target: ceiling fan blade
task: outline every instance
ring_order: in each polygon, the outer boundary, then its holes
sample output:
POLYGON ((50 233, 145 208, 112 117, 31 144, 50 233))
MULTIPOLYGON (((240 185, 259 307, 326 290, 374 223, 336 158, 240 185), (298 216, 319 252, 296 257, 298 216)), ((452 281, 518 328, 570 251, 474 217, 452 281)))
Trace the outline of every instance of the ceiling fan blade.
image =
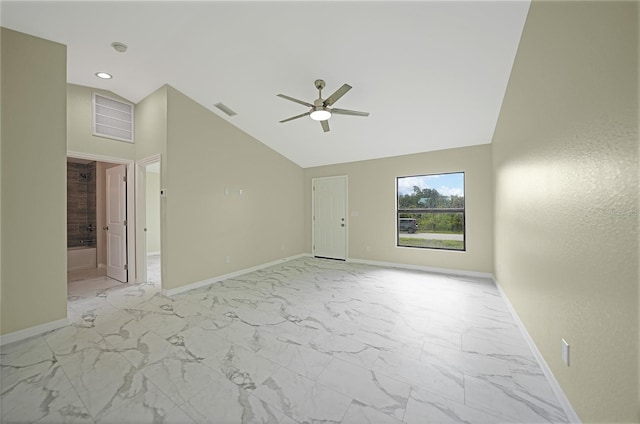
POLYGON ((291 101, 299 104, 304 105, 308 107, 313 107, 314 105, 307 102, 302 101, 282 94, 278 94, 277 96, 291 101))
POLYGON ((359 116, 367 117, 370 114, 367 112, 363 112, 350 110, 333 108, 331 111, 334 114, 344 115, 359 116))
POLYGON ((283 123, 300 118, 306 116, 310 115, 310 112, 308 112, 292 117, 280 121, 278 122, 283 123))
POLYGON ((343 84, 343 86, 341 87, 328 97, 324 102, 326 106, 330 106, 336 102, 338 100, 352 88, 351 86, 347 84, 343 84))
POLYGON ((322 128, 324 132, 328 132, 330 131, 329 127, 328 120, 323 120, 325 121, 320 121, 322 128))

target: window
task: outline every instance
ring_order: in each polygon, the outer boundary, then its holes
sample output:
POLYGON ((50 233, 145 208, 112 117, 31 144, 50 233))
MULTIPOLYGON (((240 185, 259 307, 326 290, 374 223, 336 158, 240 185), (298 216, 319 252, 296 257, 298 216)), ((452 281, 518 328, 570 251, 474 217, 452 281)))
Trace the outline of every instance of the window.
POLYGON ((407 247, 439 249, 465 251, 465 227, 464 172, 397 177, 397 246, 407 247))

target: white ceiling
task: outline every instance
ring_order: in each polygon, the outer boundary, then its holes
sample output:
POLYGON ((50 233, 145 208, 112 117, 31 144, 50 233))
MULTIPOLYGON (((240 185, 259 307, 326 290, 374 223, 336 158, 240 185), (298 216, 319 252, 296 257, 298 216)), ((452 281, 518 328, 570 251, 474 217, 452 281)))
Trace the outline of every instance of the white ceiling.
POLYGON ((18 2, 1 1, 1 26, 68 45, 68 82, 109 90, 135 103, 167 83, 301 166, 307 167, 489 143, 490 144, 529 6, 529 1, 406 1, 225 2, 211 1, 189 2, 126 1, 18 2), (326 81, 325 98, 345 82, 354 87, 334 107, 370 112, 369 118, 334 115, 329 122, 332 131, 324 134, 319 124, 307 117, 281 124, 277 121, 306 112, 307 107, 276 97, 279 92, 312 103, 318 94, 312 82, 320 77, 326 81), (230 118, 213 106, 220 101, 239 114, 230 118), (130 46, 125 54, 115 52, 109 45, 117 40, 130 46), (93 75, 100 70, 114 74, 113 80, 100 80, 93 75))

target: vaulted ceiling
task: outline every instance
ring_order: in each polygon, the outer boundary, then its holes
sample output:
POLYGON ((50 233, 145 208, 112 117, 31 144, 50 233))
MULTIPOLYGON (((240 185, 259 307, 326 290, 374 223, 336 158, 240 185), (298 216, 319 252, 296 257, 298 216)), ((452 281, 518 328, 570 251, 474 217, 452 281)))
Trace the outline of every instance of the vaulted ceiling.
POLYGON ((302 167, 308 167, 489 143, 490 144, 529 7, 529 1, 316 1, 312 2, 282 1, 189 2, 123 1, 17 2, 1 1, 1 26, 68 45, 68 82, 109 90, 135 103, 167 83, 302 167), (280 93, 311 103, 319 96, 313 82, 320 78, 326 80, 324 99, 346 82, 353 87, 334 107, 370 112, 370 117, 334 115, 329 121, 331 132, 324 133, 319 123, 305 117, 285 123, 277 121, 309 111, 307 107, 275 96, 280 93), (238 113, 230 118, 214 106, 219 101, 238 113), (114 40, 128 45, 127 53, 118 53, 110 46, 114 40), (94 74, 101 71, 113 74, 112 80, 99 80, 94 74))

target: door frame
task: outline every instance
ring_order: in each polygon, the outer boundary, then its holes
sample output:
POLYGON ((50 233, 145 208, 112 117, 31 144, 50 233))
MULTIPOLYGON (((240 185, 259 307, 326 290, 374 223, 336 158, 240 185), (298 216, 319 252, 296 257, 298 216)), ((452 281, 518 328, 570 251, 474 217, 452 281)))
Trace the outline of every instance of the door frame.
POLYGON ((135 210, 135 184, 134 161, 125 159, 67 150, 67 157, 103 162, 125 165, 127 172, 127 180, 126 184, 127 192, 127 227, 126 231, 127 239, 127 256, 128 274, 127 283, 135 283, 137 272, 135 252, 136 241, 135 210))
MULTIPOLYGON (((140 241, 137 245, 136 252, 136 257, 138 265, 136 273, 137 282, 146 282, 147 278, 146 236, 144 229, 146 226, 146 212, 146 166, 158 162, 160 165, 160 184, 162 188, 162 175, 163 175, 161 154, 156 154, 151 156, 135 161, 135 166, 136 184, 135 186, 136 200, 136 232, 137 236, 140 241)), ((162 202, 160 203, 161 215, 160 235, 161 243, 160 254, 161 265, 163 262, 163 256, 162 239, 163 235, 162 226, 162 202)), ((162 271, 162 264, 161 267, 161 285, 163 280, 162 271)))
POLYGON ((349 257, 349 231, 350 229, 348 199, 349 201, 348 188, 348 175, 333 175, 335 176, 313 177, 311 181, 312 185, 311 219, 312 223, 311 229, 312 231, 311 237, 312 243, 312 256, 315 256, 315 186, 315 182, 318 180, 334 179, 339 178, 343 179, 345 184, 345 204, 345 224, 346 228, 345 235, 345 256, 344 260, 347 261, 349 257))

